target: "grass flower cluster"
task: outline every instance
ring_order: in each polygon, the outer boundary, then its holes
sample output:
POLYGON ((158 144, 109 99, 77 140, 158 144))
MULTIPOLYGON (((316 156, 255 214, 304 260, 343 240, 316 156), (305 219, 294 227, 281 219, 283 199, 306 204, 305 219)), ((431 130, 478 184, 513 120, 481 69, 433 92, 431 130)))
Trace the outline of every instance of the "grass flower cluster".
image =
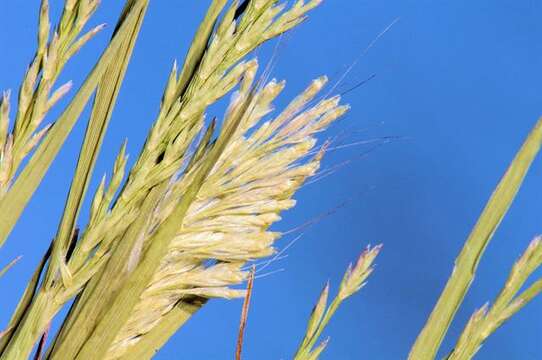
POLYGON ((372 265, 382 246, 377 246, 372 248, 368 248, 362 253, 354 266, 350 264, 340 284, 338 294, 327 307, 330 286, 328 282, 322 291, 309 319, 305 336, 294 357, 295 360, 317 360, 329 342, 329 338, 323 341, 318 346, 316 344, 326 326, 343 301, 357 292, 364 286, 367 279, 373 270, 372 265))
MULTIPOLYGON (((326 146, 316 148, 315 136, 349 109, 336 97, 318 97, 328 79, 322 77, 314 81, 282 111, 274 115, 273 102, 283 89, 286 83, 257 77, 258 61, 245 58, 262 43, 283 33, 300 23, 320 1, 297 1, 289 7, 275 1, 213 2, 197 32, 182 69, 174 63, 163 94, 159 112, 133 168, 127 169, 126 143, 121 147, 109 180, 104 177, 93 198, 87 228, 76 229, 77 218, 120 84, 147 6, 147 1, 132 0, 127 2, 109 46, 85 83, 61 117, 73 124, 91 93, 96 90, 92 112, 64 212, 55 239, 23 297, 2 339, 2 358, 13 359, 28 357, 34 345, 53 318, 66 303, 77 298, 47 353, 47 358, 100 358, 109 359, 150 357, 207 299, 244 297, 245 291, 237 287, 247 279, 246 263, 274 254, 273 244, 280 235, 267 229, 279 219, 279 213, 295 205, 292 196, 305 180, 316 173, 326 146), (206 108, 230 93, 231 100, 219 130, 216 119, 206 120, 206 108)), ((55 64, 56 59, 71 56, 102 27, 97 27, 78 39, 77 35, 99 3, 90 1, 67 1, 54 38, 47 43, 49 30, 48 3, 44 0, 41 7, 39 48, 34 64, 23 82, 19 107, 27 107, 26 98, 33 96, 39 99, 47 94, 64 61, 55 64), (43 55, 54 52, 63 49, 57 57, 43 55), (42 80, 34 86, 38 73, 42 80)), ((17 183, 27 180, 37 187, 46 169, 36 176, 32 159, 28 164, 29 176, 22 172, 12 188, 12 171, 7 174, 3 193, 15 192, 17 183)), ((55 140, 52 131, 59 126, 57 121, 48 134, 48 126, 32 139, 32 146, 48 147, 46 133, 61 145, 66 135, 55 140)), ((30 101, 37 108, 29 113, 39 115, 27 133, 32 133, 44 116, 38 101, 30 101)), ((47 104, 51 105, 72 86, 66 85, 52 95, 47 104)), ((1 224, 5 240, 14 223, 5 218, 1 224)), ((6 152, 11 151, 12 138, 19 139, 16 127, 6 140, 6 152)), ((34 190, 27 184, 28 197, 17 196, 22 209, 34 190)), ((12 169, 11 156, 3 155, 1 166, 12 169)), ((6 122, 9 112, 7 94, 1 108, 6 122)), ((55 154, 54 150, 44 162, 47 168, 55 154)), ((32 156, 41 156, 39 147, 32 156)))
MULTIPOLYGON (((48 0, 40 1, 37 50, 21 82, 16 103, 6 90, 0 99, 0 246, 3 245, 89 101, 93 104, 63 213, 52 243, 31 278, 11 318, 0 335, 0 360, 36 358, 57 359, 150 359, 186 321, 212 298, 245 298, 236 358, 240 359, 254 275, 247 270, 253 262, 276 254, 274 244, 282 234, 269 230, 284 211, 296 205, 293 196, 308 178, 316 174, 329 143, 317 144, 316 136, 349 110, 339 97, 323 94, 328 79, 324 76, 314 80, 281 111, 273 106, 286 84, 271 78, 268 70, 259 71, 258 59, 251 55, 260 45, 299 25, 321 0, 298 0, 288 3, 275 0, 213 1, 196 33, 182 66, 174 62, 163 92, 162 99, 144 145, 133 166, 129 167, 126 142, 121 146, 109 176, 104 175, 92 198, 88 220, 79 218, 100 149, 135 44, 149 4, 149 0, 127 0, 110 41, 93 68, 57 119, 47 123, 49 110, 75 86, 71 83, 56 84, 66 63, 104 27, 100 24, 84 32, 100 2, 96 0, 66 0, 57 25, 51 25, 48 0), (208 107, 229 96, 229 104, 222 119, 208 118, 208 107), (56 334, 48 334, 52 320, 70 303, 69 310, 56 334), (88 225, 79 229, 79 221, 88 225), (52 339, 46 348, 47 335, 52 339)), ((471 284, 483 252, 510 205, 542 142, 542 121, 531 133, 491 198, 458 259, 444 291, 412 349, 409 358, 416 360, 434 359, 451 322, 471 284)), ((487 337, 542 290, 541 280, 522 291, 525 282, 542 263, 542 241, 537 237, 518 260, 497 300, 475 312, 447 359, 470 359, 487 337)), ((325 285, 310 316, 304 337, 292 358, 299 360, 319 359, 329 340, 319 340, 339 306, 362 288, 369 277, 381 245, 365 249, 355 264, 349 266, 332 301, 328 304, 330 284, 325 285)), ((16 263, 16 259, 0 271, 0 277, 16 263)))
POLYGON ((51 37, 51 25, 49 17, 49 5, 47 1, 43 1, 39 12, 38 47, 22 81, 18 96, 17 107, 14 112, 16 114, 11 131, 9 122, 11 101, 9 90, 3 93, 0 108, 0 153, 2 160, 0 164, 0 199, 7 193, 21 163, 34 149, 46 135, 52 124, 43 125, 42 123, 46 115, 55 104, 71 90, 72 83, 68 82, 54 89, 58 78, 64 66, 78 51, 82 47, 104 27, 100 24, 83 34, 80 33, 98 6, 99 1, 87 1, 80 4, 76 1, 67 1, 59 24, 51 37))

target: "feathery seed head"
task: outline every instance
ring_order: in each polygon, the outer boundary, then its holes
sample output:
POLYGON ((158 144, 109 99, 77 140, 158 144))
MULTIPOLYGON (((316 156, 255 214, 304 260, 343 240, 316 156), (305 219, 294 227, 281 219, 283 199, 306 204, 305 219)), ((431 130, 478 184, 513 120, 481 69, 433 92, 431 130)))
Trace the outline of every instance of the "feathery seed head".
MULTIPOLYGON (((278 138, 278 134, 270 133, 262 138, 257 129, 252 135, 246 133, 248 126, 241 125, 238 131, 201 187, 196 201, 189 209, 182 227, 172 244, 170 250, 157 274, 158 278, 168 278, 169 284, 176 278, 193 288, 181 290, 185 294, 202 294, 212 288, 213 282, 205 284, 203 280, 190 284, 185 281, 191 277, 182 277, 184 264, 188 261, 202 262, 211 259, 221 260, 224 264, 243 262, 268 256, 274 252, 272 245, 279 234, 267 232, 268 227, 279 219, 279 212, 293 206, 295 202, 289 198, 306 177, 312 175, 318 167, 318 160, 314 159, 306 163, 296 164, 311 151, 316 141, 308 131, 300 139, 294 129, 278 138), (253 137, 261 137, 260 141, 254 142, 253 137)), ((273 82, 269 86, 265 86, 254 95, 249 111, 257 111, 259 103, 270 103, 261 99, 272 90, 277 93, 284 85, 273 82)), ((240 93, 234 97, 226 114, 225 124, 242 102, 240 93)), ((190 178, 190 174, 185 174, 172 189, 172 194, 182 194, 184 187, 189 183, 185 178, 190 178)), ((305 116, 301 115, 296 119, 300 124, 297 129, 303 129, 307 122, 313 121, 315 115, 305 116)), ((338 106, 338 97, 323 102, 326 111, 338 106)), ((242 120, 255 125, 262 119, 250 117, 254 114, 247 114, 242 120)), ((165 205, 166 212, 160 213, 159 219, 167 218, 173 207, 165 205)), ((312 108, 306 112, 319 114, 323 111, 312 108)), ((231 279, 243 279, 245 274, 239 270, 239 275, 231 279)), ((213 265, 200 275, 206 274, 218 265, 213 265)), ((224 292, 220 292, 212 292, 213 297, 224 292)), ((155 285, 152 293, 157 294, 155 285)))
MULTIPOLYGON (((155 326, 183 297, 190 296, 231 298, 244 295, 244 291, 232 288, 242 283, 246 277, 243 267, 247 262, 269 256, 275 252, 273 245, 280 234, 268 231, 269 227, 280 218, 279 213, 295 205, 291 196, 318 167, 320 156, 311 157, 311 151, 315 145, 314 133, 334 120, 330 114, 339 112, 339 97, 325 100, 315 105, 309 105, 327 80, 324 76, 316 80, 281 113, 273 119, 266 119, 272 109, 272 103, 284 87, 284 82, 271 81, 254 87, 258 64, 256 60, 244 61, 246 55, 267 39, 294 26, 316 2, 299 2, 289 9, 273 0, 250 1, 243 14, 236 16, 238 3, 234 2, 224 15, 209 40, 196 69, 186 84, 181 84, 175 64, 166 84, 160 110, 144 148, 112 208, 110 202, 123 176, 126 163, 123 150, 115 165, 111 182, 107 190, 103 181, 94 199, 90 224, 80 239, 80 252, 93 259, 91 250, 100 255, 106 254, 116 239, 120 239, 137 214, 151 189, 163 188, 148 220, 149 224, 140 233, 143 250, 150 245, 150 240, 180 207, 197 179, 198 190, 188 205, 174 237, 165 242, 167 250, 129 319, 118 335, 107 356, 114 359, 124 349, 155 326), (223 122, 223 127, 216 140, 207 130, 203 136, 205 112, 208 106, 238 86, 239 90, 232 98, 223 122), (204 177, 198 176, 207 167, 209 171, 204 177)), ((74 8, 79 19, 83 10, 74 8)))
POLYGON ((364 285, 366 280, 373 270, 372 266, 374 260, 380 251, 382 246, 381 244, 372 248, 368 247, 360 256, 354 266, 350 265, 347 270, 340 285, 338 297, 343 300, 360 290, 364 285))

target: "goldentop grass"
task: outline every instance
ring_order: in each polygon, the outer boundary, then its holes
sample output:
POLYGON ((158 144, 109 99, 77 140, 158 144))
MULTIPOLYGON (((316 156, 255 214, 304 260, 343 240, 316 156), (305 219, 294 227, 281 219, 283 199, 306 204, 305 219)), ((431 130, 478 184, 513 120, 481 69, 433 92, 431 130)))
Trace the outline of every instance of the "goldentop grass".
MULTIPOLYGON (((36 358, 59 359, 149 359, 191 316, 213 298, 246 298, 235 357, 240 359, 254 273, 250 276, 248 292, 242 287, 249 276, 249 264, 275 254, 274 244, 281 234, 268 230, 280 217, 280 213, 296 205, 292 197, 308 178, 316 174, 329 143, 317 145, 316 136, 349 110, 339 97, 322 95, 327 82, 325 75, 313 81, 280 112, 272 106, 286 84, 270 78, 269 70, 259 71, 258 59, 251 57, 255 48, 302 23, 310 11, 319 5, 319 0, 298 0, 288 5, 275 0, 213 1, 200 25, 181 67, 174 62, 144 147, 131 168, 127 168, 126 142, 121 146, 109 176, 104 176, 92 199, 87 226, 78 230, 79 215, 102 143, 134 47, 150 1, 146 0, 127 0, 107 48, 60 116, 51 124, 42 124, 51 108, 75 86, 71 83, 56 85, 65 64, 104 27, 100 25, 81 33, 99 5, 98 0, 66 0, 58 24, 51 25, 48 0, 42 0, 39 11, 38 48, 21 83, 16 103, 6 90, 0 104, 0 246, 5 242, 88 102, 92 100, 92 110, 57 232, 0 338, 0 359, 27 359, 34 351, 36 358), (222 121, 206 118, 206 108, 228 95, 231 99, 222 121), (48 334, 50 322, 69 301, 74 300, 57 334, 48 334), (45 336, 52 336, 51 345, 45 350, 45 336)), ((495 191, 462 250, 443 293, 412 348, 409 359, 434 359, 450 324, 472 282, 479 259, 514 198, 542 140, 542 123, 537 124, 495 191)), ((541 281, 522 291, 526 279, 542 264, 542 241, 535 239, 513 268, 509 278, 495 302, 475 312, 448 359, 471 359, 484 341, 496 329, 542 290, 541 281)), ((381 245, 364 250, 355 264, 348 267, 334 299, 328 304, 330 285, 325 285, 312 312, 298 349, 292 349, 294 359, 318 359, 328 343, 320 338, 338 307, 362 288, 371 273, 381 245)), ((10 270, 11 262, 0 274, 10 270)))

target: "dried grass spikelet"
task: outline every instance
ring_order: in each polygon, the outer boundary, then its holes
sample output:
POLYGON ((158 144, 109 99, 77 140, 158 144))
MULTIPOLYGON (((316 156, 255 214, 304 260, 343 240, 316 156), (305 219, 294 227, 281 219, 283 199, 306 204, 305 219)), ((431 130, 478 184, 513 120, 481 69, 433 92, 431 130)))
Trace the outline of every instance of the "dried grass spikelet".
MULTIPOLYGON (((119 334, 108 354, 108 358, 115 358, 121 355, 124 349, 153 327, 183 296, 192 295, 229 298, 243 296, 245 291, 229 288, 242 282, 246 276, 243 266, 246 262, 268 256, 274 252, 273 244, 280 234, 267 231, 271 224, 280 219, 279 213, 294 206, 295 201, 290 198, 308 176, 313 175, 318 168, 322 152, 317 150, 315 157, 310 155, 316 143, 314 136, 347 110, 347 106, 339 105, 339 98, 325 99, 310 104, 326 82, 326 77, 316 80, 279 115, 270 121, 263 120, 272 111, 272 102, 284 88, 284 82, 271 81, 256 93, 234 136, 200 189, 196 200, 190 207, 181 228, 172 242, 166 256, 127 323, 119 334)), ((160 210, 155 213, 155 226, 168 216, 190 182, 192 174, 198 170, 197 165, 172 185, 168 196, 160 210)), ((232 114, 240 94, 235 94, 226 118, 232 114)), ((247 91, 248 86, 246 82, 240 86, 242 91, 247 91)))
MULTIPOLYGON (((222 19, 211 39, 196 72, 186 86, 183 82, 185 73, 178 74, 176 63, 174 65, 167 83, 158 117, 149 134, 144 148, 130 174, 127 181, 107 221, 116 225, 120 219, 124 219, 123 224, 130 225, 125 217, 127 210, 132 208, 136 211, 147 194, 148 190, 173 176, 190 154, 187 151, 192 141, 202 128, 205 109, 229 92, 238 84, 242 76, 250 72, 256 65, 256 61, 242 61, 244 57, 263 42, 295 26, 295 19, 301 20, 307 11, 315 7, 320 1, 297 1, 292 8, 284 11, 284 4, 276 4, 277 0, 251 1, 241 18, 234 18, 238 5, 238 1, 233 2, 222 19)), ((99 235, 94 232, 91 236, 97 238, 95 243, 100 242, 105 232, 99 235)), ((104 230, 115 225, 100 223, 104 230)), ((92 233, 92 229, 88 229, 86 233, 92 233)))

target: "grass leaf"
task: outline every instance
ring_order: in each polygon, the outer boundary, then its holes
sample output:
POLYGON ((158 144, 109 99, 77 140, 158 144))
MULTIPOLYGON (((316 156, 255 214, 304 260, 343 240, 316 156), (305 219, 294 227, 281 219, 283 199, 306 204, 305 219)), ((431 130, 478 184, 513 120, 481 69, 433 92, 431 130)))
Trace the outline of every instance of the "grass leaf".
MULTIPOLYGON (((148 0, 138 2, 143 4, 139 12, 135 25, 130 31, 127 38, 121 45, 116 56, 116 60, 109 65, 98 85, 93 107, 71 186, 53 248, 52 259, 45 282, 50 283, 56 275, 59 266, 57 259, 66 259, 70 241, 74 230, 78 215, 86 193, 101 146, 127 67, 148 5, 148 0)), ((131 0, 125 4, 124 14, 128 12, 139 0, 131 0)), ((119 24, 121 27, 123 19, 119 24)))
POLYGON ((516 195, 532 162, 539 151, 542 141, 542 119, 540 119, 525 141, 490 198, 455 262, 454 268, 441 295, 430 316, 412 348, 409 356, 409 360, 417 360, 434 359, 445 335, 471 284, 484 251, 516 195))

